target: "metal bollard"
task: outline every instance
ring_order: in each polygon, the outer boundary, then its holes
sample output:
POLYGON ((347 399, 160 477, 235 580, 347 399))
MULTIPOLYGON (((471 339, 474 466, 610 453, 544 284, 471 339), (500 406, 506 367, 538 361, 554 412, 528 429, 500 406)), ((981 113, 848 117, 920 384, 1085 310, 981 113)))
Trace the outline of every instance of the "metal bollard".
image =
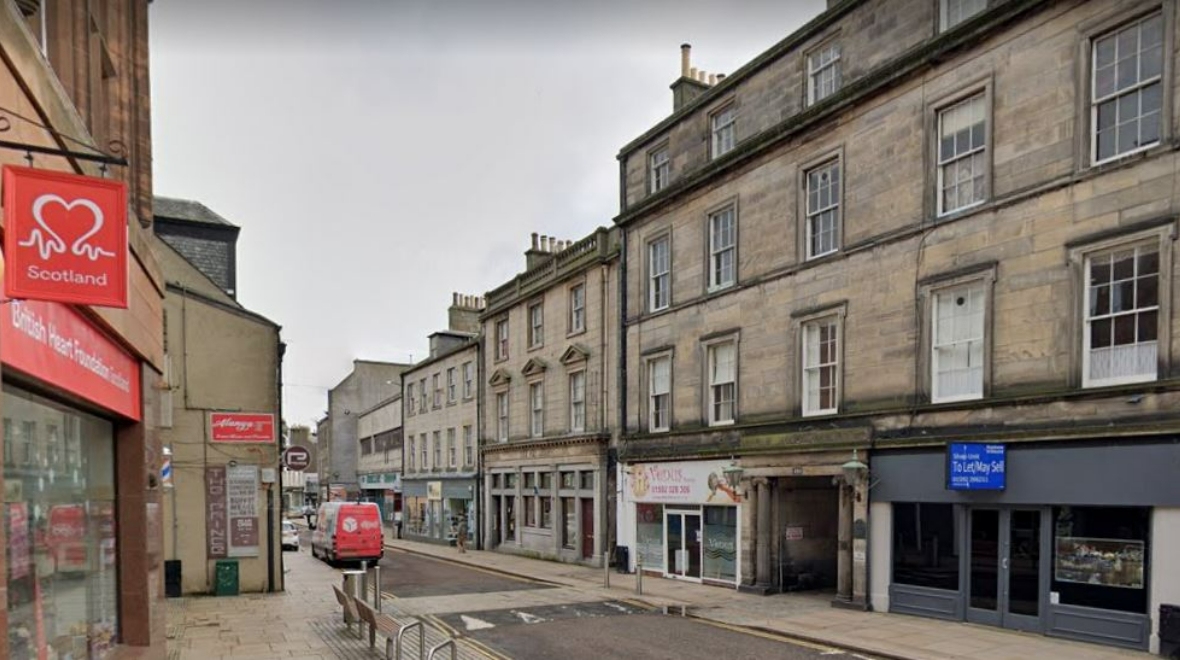
POLYGON ((375 612, 381 613, 381 582, 380 578, 381 568, 379 564, 375 564, 373 568, 374 578, 373 576, 374 590, 373 599, 375 612))
POLYGON ((636 562, 636 591, 637 595, 642 595, 643 591, 642 584, 643 577, 642 560, 641 556, 637 555, 636 562))
POLYGON ((360 601, 365 601, 368 595, 368 561, 360 561, 360 570, 362 571, 360 581, 360 590, 357 596, 360 601))
POLYGON ((610 587, 610 564, 608 552, 604 548, 603 555, 604 577, 604 588, 609 589, 610 587))

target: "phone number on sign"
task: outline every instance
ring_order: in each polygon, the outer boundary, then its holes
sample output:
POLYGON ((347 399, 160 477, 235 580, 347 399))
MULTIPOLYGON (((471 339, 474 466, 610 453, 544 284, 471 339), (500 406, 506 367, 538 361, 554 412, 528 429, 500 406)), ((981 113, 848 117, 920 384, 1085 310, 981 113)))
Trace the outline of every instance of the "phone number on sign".
POLYGON ((689 485, 653 485, 651 488, 651 493, 658 495, 688 495, 691 491, 689 485))

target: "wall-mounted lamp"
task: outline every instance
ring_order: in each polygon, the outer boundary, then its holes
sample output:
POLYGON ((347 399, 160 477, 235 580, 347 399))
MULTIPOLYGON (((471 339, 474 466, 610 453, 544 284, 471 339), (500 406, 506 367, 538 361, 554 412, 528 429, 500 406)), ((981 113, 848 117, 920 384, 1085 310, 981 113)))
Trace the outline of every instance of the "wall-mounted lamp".
POLYGON ((741 481, 744 475, 744 469, 735 458, 731 458, 730 463, 722 468, 722 473, 729 487, 733 489, 734 493, 740 496, 742 492, 741 485, 741 481))
POLYGON ((228 461, 228 467, 236 467, 238 464, 236 460, 232 460, 228 461))

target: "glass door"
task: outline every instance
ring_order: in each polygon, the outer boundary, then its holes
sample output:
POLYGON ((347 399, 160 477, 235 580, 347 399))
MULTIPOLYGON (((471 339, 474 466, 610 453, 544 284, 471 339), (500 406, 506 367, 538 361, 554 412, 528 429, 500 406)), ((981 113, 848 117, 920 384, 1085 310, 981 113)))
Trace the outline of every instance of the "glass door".
POLYGON ((699 512, 687 512, 670 510, 666 512, 666 555, 669 561, 667 573, 670 577, 680 577, 698 580, 701 578, 701 562, 702 536, 701 517, 699 512))
POLYGON ((1041 604, 1043 565, 1046 554, 1043 550, 1043 511, 1031 509, 995 509, 973 508, 968 511, 968 552, 967 617, 969 621, 1023 630, 1041 631, 1041 604))

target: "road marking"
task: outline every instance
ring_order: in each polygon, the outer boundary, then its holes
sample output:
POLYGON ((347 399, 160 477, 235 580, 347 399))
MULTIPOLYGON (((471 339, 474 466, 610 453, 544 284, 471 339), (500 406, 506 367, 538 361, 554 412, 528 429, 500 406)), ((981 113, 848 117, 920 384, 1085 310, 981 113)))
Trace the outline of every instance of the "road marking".
POLYGON ((541 623, 547 621, 544 618, 524 612, 514 611, 513 613, 525 623, 528 624, 541 623))
POLYGON ((494 628, 495 625, 477 618, 461 614, 460 617, 468 631, 494 628))

